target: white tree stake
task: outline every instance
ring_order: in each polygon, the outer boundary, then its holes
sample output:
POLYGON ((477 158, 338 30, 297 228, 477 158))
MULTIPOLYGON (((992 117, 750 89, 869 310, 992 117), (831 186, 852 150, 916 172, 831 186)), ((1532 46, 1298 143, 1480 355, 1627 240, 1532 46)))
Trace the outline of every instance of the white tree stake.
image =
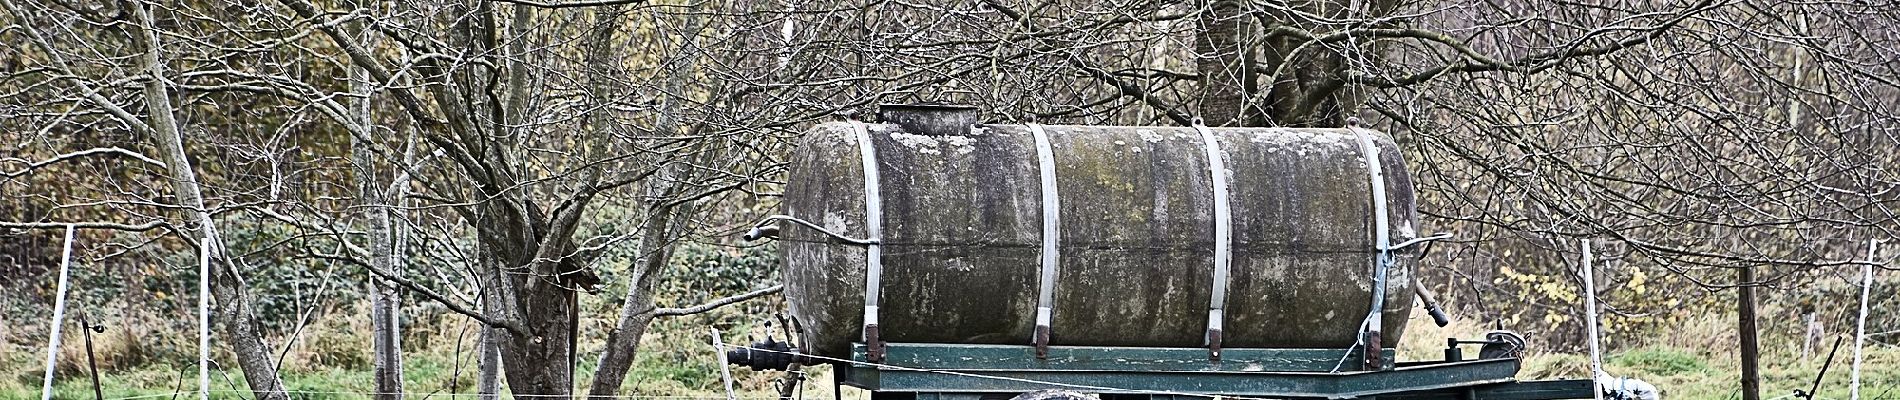
POLYGON ((209 284, 211 249, 213 242, 208 237, 200 241, 200 256, 198 310, 199 317, 198 326, 199 341, 198 368, 199 394, 200 400, 208 400, 209 386, 208 360, 209 356, 209 284))
POLYGON ((710 329, 716 354, 721 370, 721 376, 724 383, 727 400, 736 400, 733 381, 731 377, 730 370, 722 337, 718 329, 714 328, 710 329))
POLYGON ((1584 292, 1584 296, 1586 303, 1586 323, 1592 375, 1593 399, 1602 400, 1602 391, 1600 386, 1603 382, 1597 378, 1604 375, 1600 355, 1596 294, 1594 287, 1592 243, 1590 239, 1584 239, 1580 241, 1582 246, 1582 273, 1584 292))
POLYGON ((75 235, 75 226, 68 223, 66 230, 64 248, 57 286, 56 297, 54 312, 50 326, 51 333, 47 353, 46 368, 43 381, 42 400, 51 400, 53 392, 54 369, 60 343, 69 277, 69 268, 71 260, 75 235))
POLYGON ((1865 337, 1865 325, 1869 309, 1868 303, 1873 283, 1873 264, 1877 259, 1877 241, 1869 239, 1868 263, 1864 265, 1862 270, 1863 284, 1859 305, 1856 330, 1853 362, 1851 370, 1850 400, 1859 400, 1860 374, 1863 358, 1862 348, 1865 337))

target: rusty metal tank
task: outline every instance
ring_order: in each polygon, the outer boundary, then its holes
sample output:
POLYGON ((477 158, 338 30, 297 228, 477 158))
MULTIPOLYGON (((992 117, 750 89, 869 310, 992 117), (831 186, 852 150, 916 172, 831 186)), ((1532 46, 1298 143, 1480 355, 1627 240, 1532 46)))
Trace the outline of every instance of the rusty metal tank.
MULTIPOLYGON (((828 122, 811 128, 791 157, 782 213, 817 226, 785 224, 779 234, 786 297, 806 354, 847 358, 852 342, 862 342, 866 315, 874 315, 882 342, 1031 344, 1041 320, 1048 345, 1194 347, 1210 345, 1209 327, 1220 327, 1219 345, 1230 348, 1346 348, 1354 343, 1372 307, 1378 226, 1386 226, 1389 244, 1416 237, 1413 186, 1390 136, 1364 129, 1218 128, 1109 126, 973 125, 942 122, 942 115, 908 116, 909 111, 883 117, 899 123, 828 122), (1375 145, 1383 178, 1386 224, 1379 224, 1364 143, 1375 145), (875 180, 867 188, 867 158, 875 180)), ((1391 252, 1381 329, 1387 343, 1397 343, 1413 301, 1409 277, 1414 253, 1391 252)), ((950 120, 973 119, 974 110, 951 110, 950 120)))

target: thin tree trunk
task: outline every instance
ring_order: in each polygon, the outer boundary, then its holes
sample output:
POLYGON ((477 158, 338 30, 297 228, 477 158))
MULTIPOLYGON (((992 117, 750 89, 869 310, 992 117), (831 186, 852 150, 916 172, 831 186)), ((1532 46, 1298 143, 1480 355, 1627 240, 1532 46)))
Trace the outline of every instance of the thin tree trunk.
MULTIPOLYGON (((681 182, 690 180, 691 170, 679 165, 665 165, 644 183, 645 198, 649 199, 637 254, 641 257, 632 267, 629 290, 614 328, 609 334, 595 371, 595 376, 588 394, 593 399, 605 400, 616 396, 639 349, 639 343, 654 316, 655 306, 652 292, 672 254, 673 244, 685 231, 690 221, 676 217, 691 214, 696 210, 691 202, 669 206, 663 204, 683 190, 681 182)), ((699 53, 693 53, 671 71, 663 89, 666 93, 681 93, 697 64, 699 53)), ((678 127, 677 101, 667 100, 659 107, 656 127, 678 127)), ((600 27, 595 38, 603 46, 608 45, 618 15, 603 10, 600 27)), ((680 48, 695 48, 696 37, 689 35, 680 40, 680 48)), ((695 21, 684 24, 687 33, 704 26, 695 21)), ((602 57, 612 58, 614 53, 601 53, 602 57)), ((595 90, 604 90, 604 85, 596 84, 595 90)))
MULTIPOLYGON (((639 351, 639 343, 654 317, 654 304, 648 289, 637 286, 630 290, 615 327, 610 331, 598 363, 588 395, 590 399, 604 400, 613 399, 624 382, 626 375, 639 351)), ((635 275, 633 280, 638 281, 648 280, 645 276, 655 275, 653 270, 635 275)))
POLYGON ((376 392, 374 398, 380 400, 396 400, 402 398, 404 377, 402 365, 402 353, 400 341, 400 297, 396 287, 392 284, 379 279, 372 281, 372 319, 374 356, 372 374, 376 392))
MULTIPOLYGON (((375 269, 386 271, 401 271, 398 244, 399 236, 393 223, 399 215, 391 200, 402 195, 386 193, 378 178, 373 148, 377 145, 371 138, 352 135, 352 162, 367 225, 371 263, 375 269)), ((372 379, 375 389, 374 398, 380 400, 400 400, 403 396, 402 352, 400 342, 400 296, 394 284, 373 277, 370 282, 372 342, 372 379)), ((371 113, 371 85, 367 70, 360 67, 352 69, 352 89, 359 97, 353 104, 351 117, 357 125, 373 130, 375 126, 371 113)), ((370 32, 366 29, 361 33, 365 43, 369 42, 370 32)), ((387 190, 398 191, 402 182, 395 182, 387 190)))
POLYGON ((655 304, 651 292, 672 253, 672 243, 683 224, 675 223, 673 210, 657 208, 649 211, 649 221, 643 228, 637 254, 642 257, 633 266, 627 298, 623 305, 616 324, 608 336, 597 366, 589 394, 591 399, 606 400, 616 396, 632 363, 637 355, 640 341, 654 317, 655 304))
POLYGON ((143 96, 148 110, 150 133, 170 176, 174 194, 192 220, 190 224, 209 246, 213 266, 212 292, 217 302, 218 316, 224 323, 226 338, 235 354, 236 360, 256 398, 260 400, 287 400, 276 366, 270 359, 271 348, 264 342, 260 333, 255 331, 242 281, 228 255, 203 197, 200 185, 185 150, 182 133, 174 114, 166 82, 155 18, 146 4, 136 4, 134 8, 141 23, 139 38, 144 47, 140 60, 146 74, 153 78, 144 80, 143 96))

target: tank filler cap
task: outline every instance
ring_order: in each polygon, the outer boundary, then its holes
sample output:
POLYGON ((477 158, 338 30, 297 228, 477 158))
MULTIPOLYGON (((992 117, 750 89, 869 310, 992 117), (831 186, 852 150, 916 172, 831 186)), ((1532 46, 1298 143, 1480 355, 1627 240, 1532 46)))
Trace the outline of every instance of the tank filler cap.
POLYGON ((963 136, 970 134, 970 127, 979 121, 980 109, 974 106, 950 104, 880 104, 877 111, 877 116, 880 121, 896 124, 909 133, 932 136, 963 136))

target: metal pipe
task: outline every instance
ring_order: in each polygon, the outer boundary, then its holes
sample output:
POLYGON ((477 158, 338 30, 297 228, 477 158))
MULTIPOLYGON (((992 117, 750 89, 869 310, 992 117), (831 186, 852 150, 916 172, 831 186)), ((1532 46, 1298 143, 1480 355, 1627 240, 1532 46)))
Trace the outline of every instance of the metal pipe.
POLYGON ((1437 326, 1442 327, 1448 326, 1449 318, 1442 310, 1439 304, 1435 298, 1435 294, 1428 288, 1420 283, 1418 278, 1418 274, 1411 274, 1411 284, 1417 296, 1421 301, 1437 326))
POLYGON ((742 237, 746 240, 751 241, 766 238, 776 238, 780 230, 778 226, 769 224, 775 221, 788 221, 817 231, 833 239, 844 243, 862 246, 866 246, 880 244, 876 239, 862 239, 850 237, 828 229, 806 220, 787 215, 780 214, 768 216, 755 223, 751 229, 742 237))
POLYGON ((1389 249, 1394 251, 1404 249, 1414 245, 1434 242, 1451 238, 1452 234, 1446 233, 1429 236, 1415 238, 1393 245, 1391 245, 1389 249))
MULTIPOLYGON (((1449 324, 1449 317, 1441 308, 1436 298, 1435 292, 1420 282, 1419 273, 1415 272, 1410 275, 1411 285, 1414 289, 1415 293, 1437 326, 1444 327, 1449 324)), ((1430 253, 1433 244, 1440 240, 1450 238, 1451 234, 1441 234, 1431 236, 1412 239, 1393 247, 1402 248, 1418 243, 1425 243, 1424 247, 1418 252, 1416 260, 1424 261, 1430 253)))

